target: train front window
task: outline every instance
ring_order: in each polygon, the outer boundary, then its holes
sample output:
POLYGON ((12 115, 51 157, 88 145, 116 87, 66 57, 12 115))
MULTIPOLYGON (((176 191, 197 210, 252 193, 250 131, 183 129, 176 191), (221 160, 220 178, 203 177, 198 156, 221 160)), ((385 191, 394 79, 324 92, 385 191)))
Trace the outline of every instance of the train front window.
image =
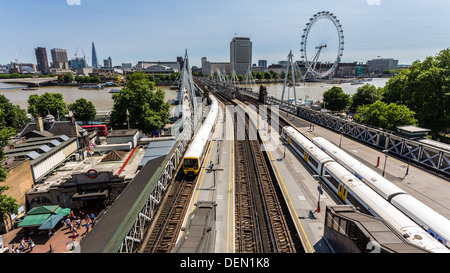
POLYGON ((198 160, 196 159, 185 159, 184 162, 184 167, 187 168, 192 168, 197 169, 198 167, 198 160))

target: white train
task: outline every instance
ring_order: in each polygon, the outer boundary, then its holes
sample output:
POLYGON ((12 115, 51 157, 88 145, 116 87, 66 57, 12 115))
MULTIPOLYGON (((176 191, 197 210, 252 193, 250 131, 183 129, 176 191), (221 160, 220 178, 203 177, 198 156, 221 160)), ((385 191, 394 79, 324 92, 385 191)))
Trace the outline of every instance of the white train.
POLYGON ((205 157, 210 139, 214 130, 214 127, 218 117, 219 108, 217 99, 211 95, 209 97, 211 100, 210 109, 208 114, 203 123, 195 135, 195 136, 187 150, 184 155, 183 160, 183 170, 184 174, 197 175, 200 169, 205 157))
POLYGON ((343 203, 353 205, 363 212, 385 220, 410 242, 431 252, 437 252, 450 253, 450 250, 440 243, 408 217, 369 187, 300 133, 292 127, 288 126, 283 128, 282 133, 282 138, 316 174, 318 174, 330 189, 334 191, 343 203))
POLYGON ((311 140, 315 144, 328 154, 331 157, 343 166, 380 195, 409 217, 440 242, 450 248, 450 220, 446 218, 392 183, 392 182, 382 176, 327 140, 321 137, 316 137, 311 140))

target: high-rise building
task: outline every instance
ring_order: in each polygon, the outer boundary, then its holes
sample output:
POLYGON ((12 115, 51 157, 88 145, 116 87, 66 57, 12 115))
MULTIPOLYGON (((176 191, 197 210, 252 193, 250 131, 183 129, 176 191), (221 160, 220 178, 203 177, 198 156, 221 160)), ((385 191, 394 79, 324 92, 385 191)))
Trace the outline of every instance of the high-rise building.
POLYGON ((64 69, 69 69, 68 59, 67 55, 67 51, 65 49, 61 49, 56 48, 52 49, 51 48, 52 63, 51 67, 53 68, 64 69))
POLYGON ((77 57, 72 59, 69 61, 69 66, 71 69, 86 68, 86 62, 84 58, 81 58, 77 57))
POLYGON ((245 75, 248 69, 252 62, 252 43, 249 38, 245 37, 235 37, 230 43, 230 61, 232 70, 236 73, 240 75, 245 75))
POLYGON ((92 67, 95 68, 99 68, 98 60, 96 51, 93 41, 92 44, 92 67))
POLYGON ((35 53, 37 61, 37 70, 41 72, 42 73, 48 73, 49 71, 49 67, 46 49, 45 47, 37 47, 39 48, 35 48, 35 53))
POLYGON ((267 69, 267 60, 258 60, 258 66, 263 67, 265 68, 263 69, 267 69))
POLYGON ((108 59, 104 59, 103 61, 104 63, 104 67, 110 68, 114 67, 112 65, 112 60, 110 56, 108 59))

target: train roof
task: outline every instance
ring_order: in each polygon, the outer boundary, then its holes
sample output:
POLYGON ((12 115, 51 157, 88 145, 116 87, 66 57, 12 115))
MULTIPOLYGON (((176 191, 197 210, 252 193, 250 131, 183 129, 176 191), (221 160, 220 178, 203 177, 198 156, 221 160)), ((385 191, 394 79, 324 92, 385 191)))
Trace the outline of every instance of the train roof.
POLYGON ((319 148, 312 142, 291 126, 282 127, 291 137, 293 139, 298 143, 304 147, 309 153, 322 163, 324 163, 328 161, 329 160, 333 160, 331 157, 319 148))
POLYGON ((366 183, 379 194, 383 196, 386 200, 390 200, 391 197, 398 194, 405 194, 405 191, 364 164, 329 141, 324 138, 320 137, 312 138, 313 143, 317 144, 324 151, 349 170, 358 177, 366 183))

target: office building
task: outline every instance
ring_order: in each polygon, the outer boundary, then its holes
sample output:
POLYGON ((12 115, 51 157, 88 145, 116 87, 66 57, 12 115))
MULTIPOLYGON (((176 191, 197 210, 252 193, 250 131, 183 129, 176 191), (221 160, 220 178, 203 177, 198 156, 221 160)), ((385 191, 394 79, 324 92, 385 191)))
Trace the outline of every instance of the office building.
POLYGON ((267 60, 258 60, 258 66, 263 67, 264 67, 265 71, 267 68, 267 60))
POLYGON ((234 37, 230 44, 230 61, 232 70, 239 75, 245 75, 249 67, 252 63, 252 43, 249 38, 245 37, 234 37))
POLYGON ((77 57, 72 59, 69 61, 69 67, 72 69, 86 68, 86 62, 84 58, 81 58, 77 57))
POLYGON ((395 60, 391 58, 381 58, 377 59, 367 60, 367 66, 370 74, 371 73, 381 73, 386 70, 398 69, 398 60, 395 60))
POLYGON ((98 59, 95 47, 93 41, 92 43, 92 68, 97 68, 95 69, 99 68, 98 59))
POLYGON ((44 74, 49 72, 49 67, 47 54, 46 49, 45 47, 37 47, 39 48, 35 48, 35 53, 37 61, 37 70, 44 74))
POLYGON ((68 61, 67 52, 65 49, 53 48, 55 49, 51 49, 52 63, 51 67, 53 68, 62 69, 69 69, 69 65, 68 61))
POLYGON ((104 59, 103 61, 104 63, 104 67, 108 68, 112 68, 113 67, 112 64, 112 60, 110 56, 108 59, 104 59))

